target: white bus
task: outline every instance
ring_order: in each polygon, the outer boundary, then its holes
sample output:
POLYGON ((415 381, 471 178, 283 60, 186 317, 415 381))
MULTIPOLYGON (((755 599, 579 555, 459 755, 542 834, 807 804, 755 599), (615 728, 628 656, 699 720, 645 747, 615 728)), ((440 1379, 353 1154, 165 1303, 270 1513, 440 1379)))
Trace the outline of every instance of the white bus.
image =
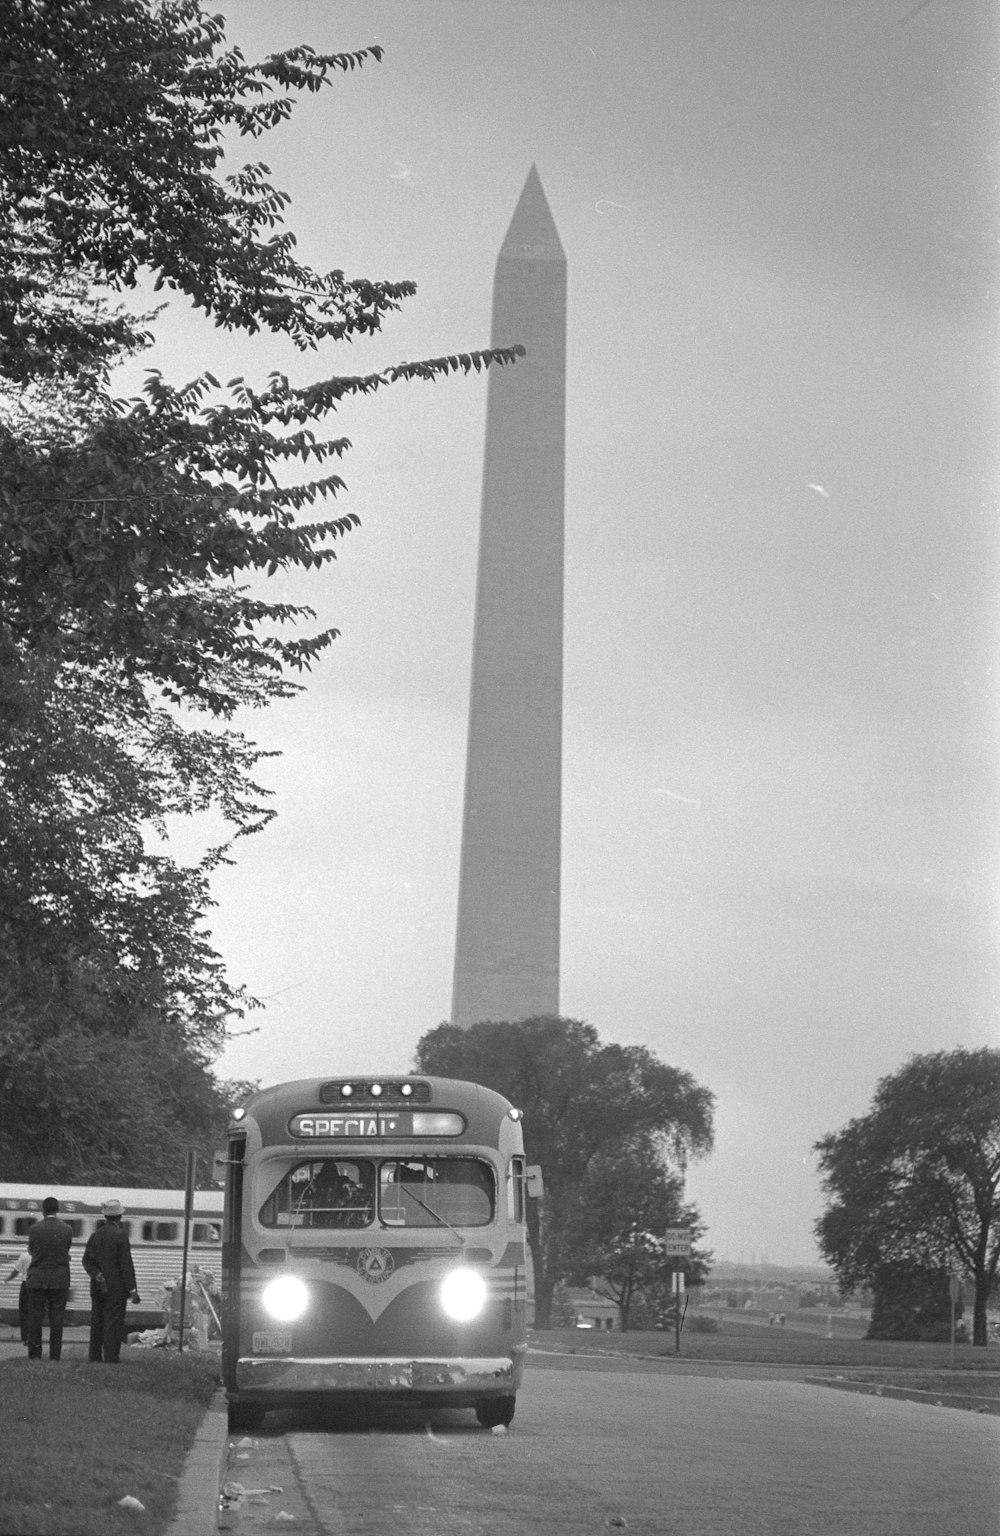
POLYGON ((438 1078, 361 1075, 285 1083, 255 1094, 230 1122, 223 1259, 223 1373, 232 1428, 255 1428, 270 1407, 367 1398, 472 1408, 484 1428, 510 1424, 526 1355, 527 1285, 525 1207, 527 1179, 520 1112, 497 1093, 473 1084, 438 1078))

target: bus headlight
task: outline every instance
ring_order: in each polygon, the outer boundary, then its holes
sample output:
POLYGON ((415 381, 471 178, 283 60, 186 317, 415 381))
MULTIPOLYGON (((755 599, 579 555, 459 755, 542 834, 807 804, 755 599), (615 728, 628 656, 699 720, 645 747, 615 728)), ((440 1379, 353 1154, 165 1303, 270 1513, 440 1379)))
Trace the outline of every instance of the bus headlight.
POLYGON ((441 1305, 448 1316, 457 1321, 469 1321, 482 1311, 486 1301, 487 1287, 482 1275, 470 1268, 460 1268, 451 1272, 443 1281, 440 1292, 441 1305))
POLYGON ((308 1291, 304 1283, 292 1274, 274 1279, 266 1285, 262 1294, 262 1302, 265 1309, 276 1321, 291 1322, 301 1317, 307 1308, 309 1297, 308 1291))

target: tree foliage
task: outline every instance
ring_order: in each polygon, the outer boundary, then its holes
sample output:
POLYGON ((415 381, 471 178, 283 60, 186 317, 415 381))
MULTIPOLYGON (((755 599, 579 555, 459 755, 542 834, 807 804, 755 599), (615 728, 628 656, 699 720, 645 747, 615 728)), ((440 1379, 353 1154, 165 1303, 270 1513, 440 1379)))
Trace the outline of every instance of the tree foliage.
POLYGON ((530 1160, 541 1165, 545 1182, 544 1221, 538 1205, 529 1201, 528 1226, 534 1269, 536 1318, 540 1327, 548 1326, 554 1286, 577 1269, 573 1235, 577 1193, 600 1154, 643 1138, 676 1164, 708 1152, 712 1143, 712 1095, 688 1074, 665 1064, 645 1047, 602 1043, 594 1026, 572 1019, 544 1016, 515 1022, 482 1022, 466 1028, 444 1023, 422 1037, 416 1049, 416 1070, 475 1081, 502 1093, 523 1112, 526 1151, 530 1160))
POLYGON ((197 0, 68 0, 0 0, 5 46, 0 68, 0 378, 21 388, 49 381, 61 389, 41 431, 0 425, 0 647, 43 645, 88 664, 108 661, 182 699, 228 714, 250 694, 259 701, 285 670, 306 667, 337 631, 286 639, 282 627, 313 615, 307 609, 272 603, 234 585, 243 575, 322 566, 335 557, 334 543, 358 523, 354 514, 303 522, 300 515, 344 488, 331 466, 350 444, 315 430, 341 400, 407 378, 429 379, 511 360, 518 348, 403 363, 375 374, 331 377, 295 388, 278 372, 260 390, 237 378, 224 392, 209 373, 177 387, 151 371, 142 399, 122 403, 105 394, 106 367, 148 340, 145 322, 100 303, 100 291, 132 287, 140 271, 177 290, 225 328, 287 336, 301 349, 372 332, 415 286, 315 272, 294 259, 294 235, 280 226, 288 198, 269 184, 261 164, 221 176, 226 132, 255 137, 289 116, 297 93, 321 90, 336 74, 382 56, 379 48, 324 55, 299 46, 249 66, 237 49, 226 49, 221 18, 205 16, 197 0), (296 466, 307 476, 288 484, 296 466))
POLYGON ((19 668, 0 669, 0 1099, 0 1160, 11 1178, 161 1184, 180 1176, 185 1143, 209 1147, 225 1130, 226 1094, 209 1069, 227 1030, 252 1004, 228 979, 207 930, 210 870, 229 854, 221 844, 192 868, 176 863, 153 841, 169 817, 212 807, 228 821, 232 838, 254 830, 272 814, 251 776, 261 753, 238 733, 191 729, 166 708, 139 707, 89 670, 30 655, 19 668))
POLYGON ((345 485, 335 469, 350 445, 325 426, 340 401, 407 379, 431 380, 512 361, 521 348, 466 353, 297 385, 273 370, 262 385, 205 375, 177 384, 151 369, 138 399, 113 398, 110 369, 148 344, 156 316, 129 314, 117 300, 146 273, 225 329, 289 340, 302 351, 374 332, 415 286, 313 270, 299 260, 283 217, 288 201, 259 161, 226 172, 230 143, 255 138, 288 118, 297 98, 380 58, 380 48, 322 55, 303 45, 249 64, 195 0, 0 0, 0 859, 0 1084, 5 1095, 4 1149, 54 1171, 110 1177, 121 1143, 156 1167, 168 1097, 146 1090, 169 1061, 203 1107, 213 1104, 209 1061, 249 1000, 228 981, 207 929, 211 872, 236 837, 255 831, 272 815, 253 779, 261 753, 229 724, 237 709, 289 695, 337 630, 308 633, 312 609, 269 599, 265 579, 281 570, 325 568, 358 517, 325 511, 345 485), (226 841, 188 869, 161 851, 167 816, 201 811, 222 815, 226 841), (70 1089, 60 1063, 72 1061, 83 1109, 55 1122, 70 1089), (115 1109, 114 1062, 124 1092, 142 1111, 115 1109), (33 1125, 32 1094, 50 1113, 33 1125))
POLYGON ((68 1019, 50 1033, 5 1031, 2 1068, 4 1113, 0 1121, 0 1159, 7 1179, 48 1183, 83 1183, 176 1188, 183 1186, 186 1147, 198 1149, 197 1182, 209 1183, 213 1148, 224 1147, 232 1107, 247 1095, 245 1084, 220 1083, 205 1060, 179 1046, 157 1015, 134 1023, 124 1038, 105 1031, 92 1032, 68 1019))
POLYGON ((986 1345, 986 1305, 1000 1256, 1000 1050, 986 1048, 914 1055, 899 1071, 878 1081, 871 1111, 815 1144, 829 1207, 815 1226, 819 1243, 845 1291, 868 1286, 879 1296, 880 1277, 892 1276, 897 1289, 901 1265, 917 1273, 957 1271, 969 1277, 974 1284, 973 1343, 986 1345))
POLYGON ((368 393, 403 378, 432 378, 510 360, 515 350, 450 356, 295 388, 278 373, 258 392, 240 378, 220 400, 215 377, 206 374, 178 388, 151 371, 141 400, 77 403, 69 432, 58 418, 26 435, 0 421, 0 656, 10 658, 25 646, 93 666, 112 666, 124 676, 156 687, 168 698, 230 717, 236 708, 294 692, 286 673, 304 671, 339 632, 334 628, 289 638, 282 629, 315 616, 309 607, 265 600, 258 587, 236 585, 242 578, 272 576, 281 569, 319 569, 336 558, 335 543, 360 523, 356 513, 303 523, 299 513, 346 488, 335 472, 284 484, 286 467, 339 458, 350 445, 345 438, 319 438, 312 428, 347 394, 368 393))
POLYGON ((293 234, 280 228, 288 196, 268 183, 265 164, 249 164, 227 176, 220 175, 227 133, 256 138, 289 117, 300 92, 318 92, 340 73, 382 57, 378 47, 324 55, 302 45, 249 65, 238 49, 225 47, 224 18, 205 14, 198 0, 57 0, 3 0, 0 94, 0 242, 5 252, 0 299, 0 372, 23 383, 42 374, 79 373, 82 365, 113 358, 140 333, 132 316, 103 314, 83 328, 79 314, 52 285, 53 274, 88 272, 113 288, 131 288, 146 269, 226 328, 287 334, 302 348, 378 329, 381 319, 414 285, 346 280, 339 270, 319 275, 295 259, 293 234))
MULTIPOLYGON (((872 1312, 866 1338, 926 1342, 946 1342, 950 1340, 952 1303, 949 1272, 941 1267, 927 1268, 916 1263, 888 1261, 878 1266, 874 1276, 872 1312)), ((958 1323, 964 1309, 960 1298, 955 1302, 956 1339, 965 1340, 965 1326, 958 1323)))
MULTIPOLYGON (((666 1256, 666 1228, 686 1226, 696 1241, 706 1230, 695 1207, 684 1202, 682 1176, 668 1166, 654 1134, 645 1132, 624 1143, 605 1146, 593 1157, 570 1205, 566 1227, 566 1248, 576 1282, 593 1281, 598 1292, 617 1304, 623 1331, 630 1328, 634 1306, 640 1300, 654 1317, 668 1307, 671 1293, 673 1262, 666 1256)), ((695 1250, 685 1267, 687 1284, 701 1284, 707 1272, 709 1254, 695 1250)))
POLYGON ((168 709, 152 707, 132 689, 116 690, 89 670, 28 655, 22 666, 0 671, 0 764, 4 791, 0 805, 0 922, 5 938, 0 971, 8 993, 3 1015, 8 1026, 49 1029, 65 1003, 78 1021, 120 1037, 150 1008, 165 1009, 186 1041, 203 1053, 219 1047, 226 1021, 241 1014, 245 999, 229 985, 204 927, 211 873, 235 838, 260 828, 273 814, 251 774, 263 754, 239 733, 190 728, 168 709), (230 823, 231 837, 194 867, 181 866, 157 847, 155 837, 167 833, 167 817, 212 809, 230 823))

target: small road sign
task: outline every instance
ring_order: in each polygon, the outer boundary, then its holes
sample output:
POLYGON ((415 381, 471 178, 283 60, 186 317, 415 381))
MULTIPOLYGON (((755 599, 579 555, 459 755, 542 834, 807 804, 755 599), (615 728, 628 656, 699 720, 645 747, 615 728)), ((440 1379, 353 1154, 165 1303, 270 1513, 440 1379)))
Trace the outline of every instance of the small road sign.
POLYGON ((685 1227, 666 1228, 665 1240, 665 1253, 667 1257, 691 1257, 691 1238, 690 1229, 685 1227))

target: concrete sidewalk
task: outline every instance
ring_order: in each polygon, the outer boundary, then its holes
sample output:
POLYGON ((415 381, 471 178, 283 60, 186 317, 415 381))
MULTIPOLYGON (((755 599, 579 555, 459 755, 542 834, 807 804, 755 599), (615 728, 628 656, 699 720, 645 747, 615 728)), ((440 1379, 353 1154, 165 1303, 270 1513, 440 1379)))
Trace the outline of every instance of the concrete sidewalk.
POLYGON ((841 1376, 836 1377, 809 1375, 804 1378, 807 1384, 824 1386, 843 1391, 861 1393, 871 1396, 922 1403, 932 1406, 949 1407, 1000 1416, 1000 1398, 988 1396, 984 1393, 975 1393, 975 1381, 966 1384, 966 1390, 959 1392, 930 1391, 904 1386, 882 1384, 875 1380, 862 1381, 841 1376))

